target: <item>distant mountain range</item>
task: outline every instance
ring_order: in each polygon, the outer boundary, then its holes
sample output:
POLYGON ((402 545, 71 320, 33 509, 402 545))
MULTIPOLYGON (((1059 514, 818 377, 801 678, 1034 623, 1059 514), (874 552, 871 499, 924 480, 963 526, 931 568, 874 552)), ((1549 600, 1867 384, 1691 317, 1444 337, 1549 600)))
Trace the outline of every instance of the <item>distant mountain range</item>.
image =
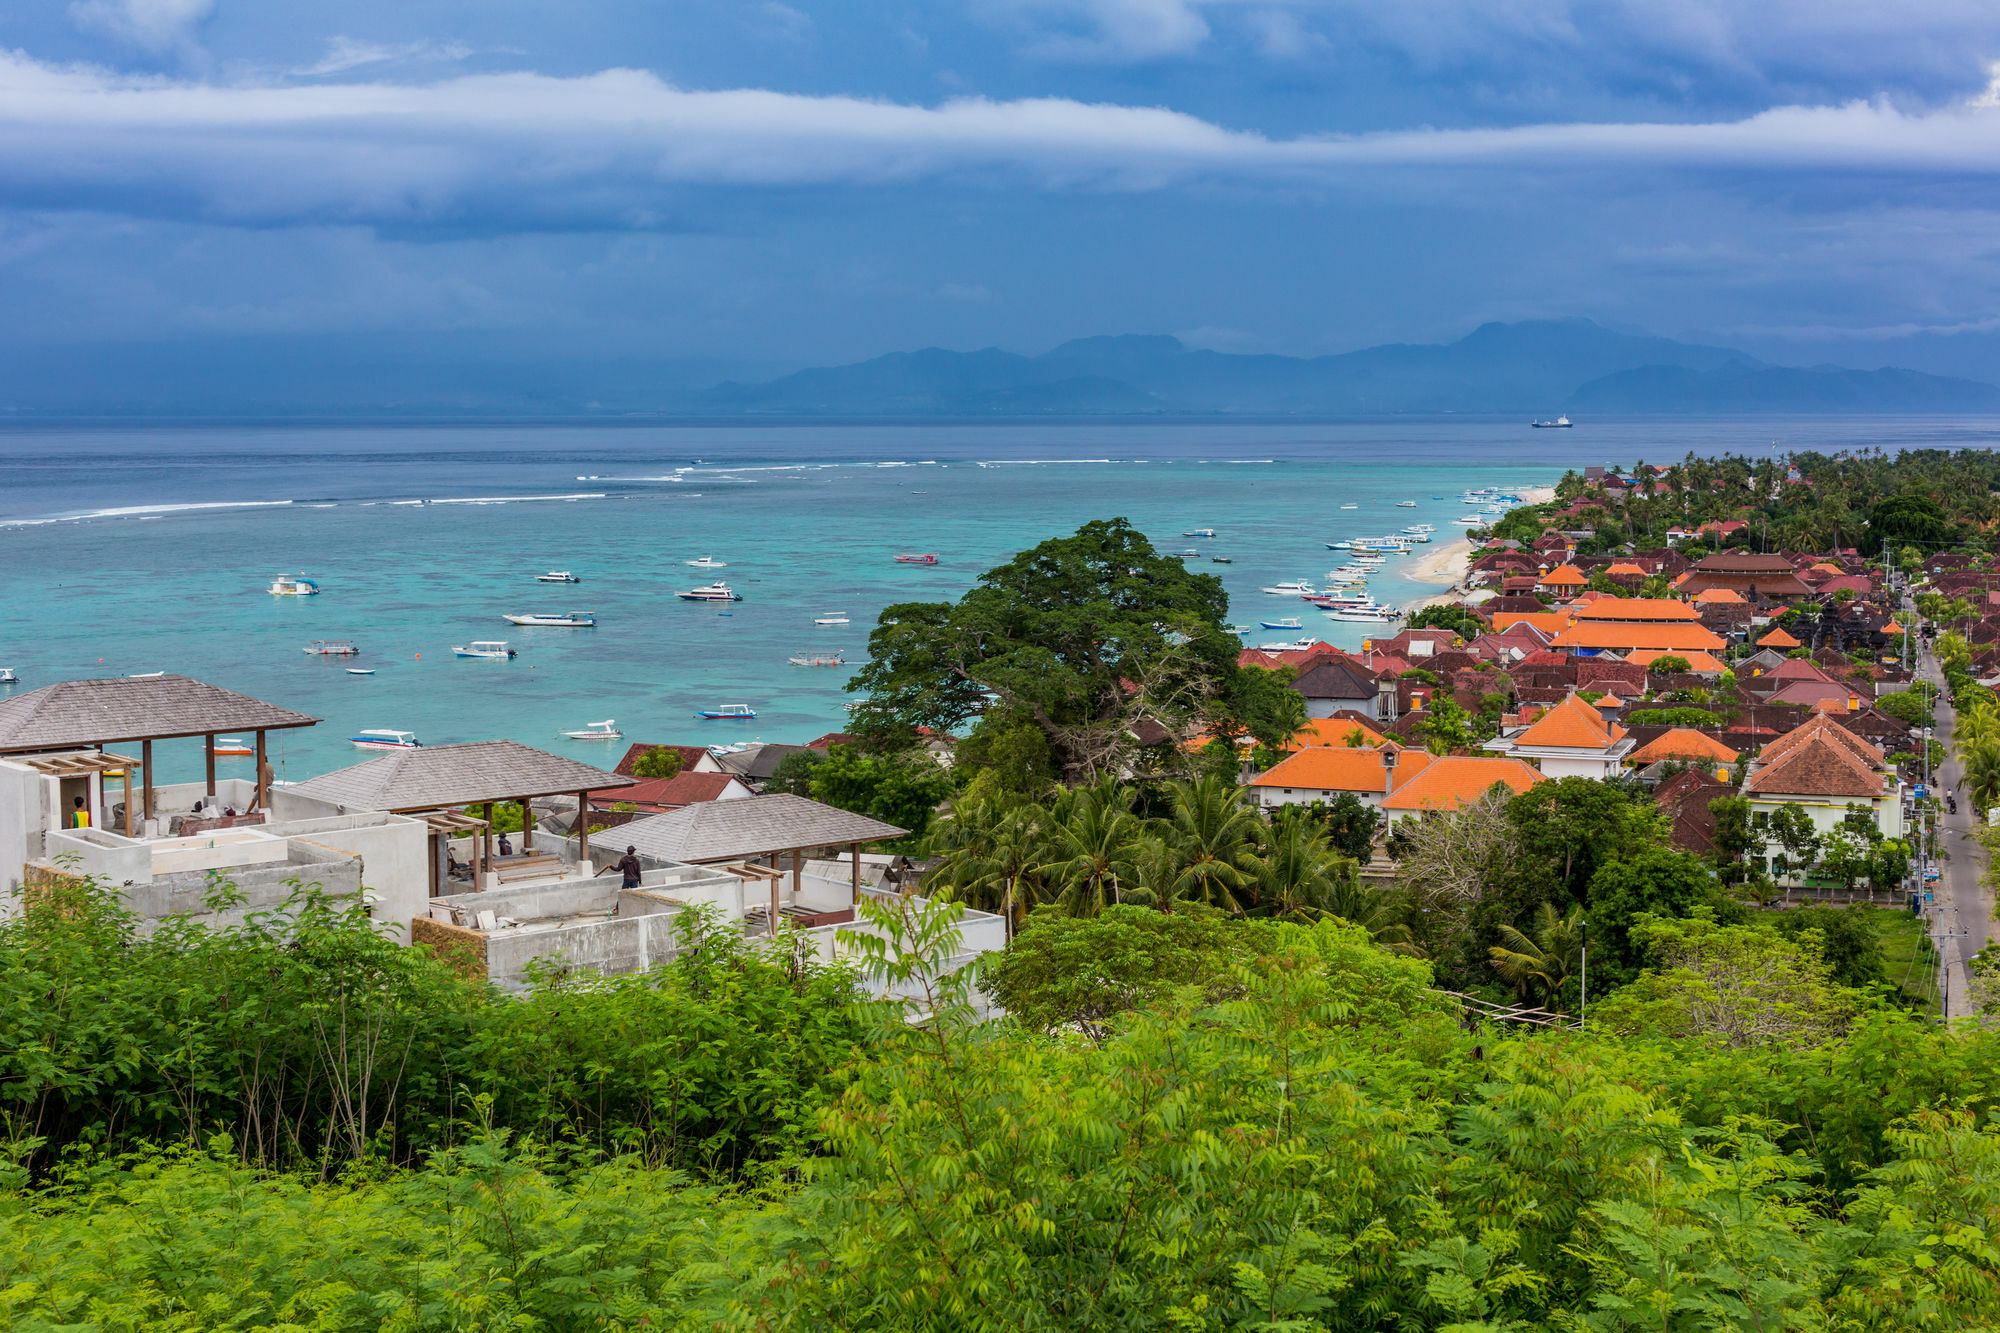
POLYGON ((1577 319, 1484 325, 1449 345, 1394 344, 1314 359, 1190 349, 1172 336, 1086 337, 1033 357, 992 349, 964 352, 932 348, 761 379, 776 370, 746 363, 584 353, 542 355, 496 335, 232 338, 147 344, 51 345, 0 351, 0 421, 9 416, 297 417, 334 419, 532 417, 1011 417, 1193 415, 1289 416, 1643 414, 2000 413, 2000 386, 1910 370, 1777 366, 1734 349, 1621 333, 1577 319))
POLYGON ((1651 414, 1782 413, 1962 413, 2000 411, 2000 386, 1910 371, 1775 367, 1737 350, 1613 332, 1585 319, 1483 325, 1464 338, 1446 345, 1391 344, 1317 359, 1190 350, 1174 337, 1129 335, 1078 339, 1034 358, 992 349, 964 353, 937 349, 891 354, 851 365, 805 370, 762 383, 726 383, 693 397, 689 406, 702 413, 801 416, 886 415, 934 416, 1144 414, 1344 415, 1431 413, 1485 414, 1579 412, 1651 414))

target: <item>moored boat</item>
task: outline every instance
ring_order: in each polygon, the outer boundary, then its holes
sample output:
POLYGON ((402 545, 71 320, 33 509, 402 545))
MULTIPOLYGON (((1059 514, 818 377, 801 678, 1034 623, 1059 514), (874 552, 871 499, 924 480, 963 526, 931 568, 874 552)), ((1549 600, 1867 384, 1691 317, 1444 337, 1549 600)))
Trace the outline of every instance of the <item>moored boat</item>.
POLYGON ((937 553, 904 553, 894 557, 894 563, 933 566, 939 563, 940 557, 937 553))
POLYGON ((814 619, 815 625, 828 626, 840 626, 850 624, 850 619, 847 614, 840 612, 828 612, 814 619))
POLYGON ((352 641, 340 640, 313 640, 302 650, 308 655, 347 657, 358 655, 360 651, 352 641))
POLYGON ((1261 592, 1270 595, 1310 596, 1315 591, 1310 584, 1302 581, 1290 581, 1262 587, 1261 592))
POLYGON ((510 623, 520 626, 537 627, 593 627, 597 624, 594 613, 571 613, 556 614, 536 613, 507 614, 503 618, 510 623))
POLYGON ((1217 534, 1215 529, 1211 527, 1203 527, 1185 531, 1182 535, 1186 537, 1214 538, 1217 534))
POLYGON ((679 599, 697 602, 733 602, 742 600, 742 595, 731 590, 726 582, 718 581, 716 583, 677 593, 679 599))
POLYGON ((564 738, 583 741, 622 739, 623 732, 615 727, 615 719, 606 719, 602 721, 590 723, 583 729, 566 731, 559 733, 564 738))
POLYGON ((320 589, 316 582, 302 576, 295 576, 280 575, 274 579, 268 590, 272 595, 287 596, 309 596, 318 594, 320 589))
POLYGON ((349 743, 359 748, 374 750, 402 750, 422 747, 414 732, 389 729, 364 729, 348 739, 349 743))
POLYGON ((708 554, 701 557, 683 562, 688 566, 697 568, 710 569, 727 567, 727 562, 718 561, 708 554))
POLYGON ((753 719, 758 715, 748 704, 724 704, 711 708, 697 711, 695 716, 708 720, 753 719))
POLYGON ((0 685, 12 685, 18 683, 18 678, 12 668, 0 668, 0 685))
POLYGON ((462 658, 505 660, 515 657, 518 653, 505 641, 475 641, 467 645, 453 646, 455 655, 462 658))
POLYGON ((546 583, 577 584, 582 580, 569 571, 549 571, 537 576, 538 581, 546 583))
POLYGON ((255 752, 253 747, 239 738, 217 738, 211 746, 210 753, 217 757, 253 757, 255 752))
POLYGON ((362 676, 371 676, 377 673, 375 668, 353 668, 351 667, 346 669, 347 674, 362 676))
POLYGON ((809 650, 791 655, 788 660, 791 665, 805 667, 836 667, 845 665, 844 650, 821 651, 809 650))
POLYGON ((1265 629, 1298 629, 1302 628, 1301 618, 1296 616, 1282 618, 1275 620, 1260 620, 1261 627, 1265 629))

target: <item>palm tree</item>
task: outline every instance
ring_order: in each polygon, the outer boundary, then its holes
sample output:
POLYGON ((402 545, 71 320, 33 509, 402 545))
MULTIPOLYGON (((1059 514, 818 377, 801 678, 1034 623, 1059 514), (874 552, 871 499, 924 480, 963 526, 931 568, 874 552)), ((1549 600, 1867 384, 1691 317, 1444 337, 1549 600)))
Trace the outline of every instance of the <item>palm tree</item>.
POLYGON ((2000 739, 1985 739, 1961 749, 1961 758, 1964 768, 1968 796, 1977 810, 1988 810, 2000 803, 2000 739))
POLYGON ((1133 793, 1114 777, 1107 777, 1090 787, 1077 789, 1059 807, 1062 817, 1053 822, 1049 859, 1044 867, 1055 897, 1072 916, 1096 915, 1107 904, 1125 901, 1125 888, 1136 880, 1132 859, 1143 834, 1143 824, 1131 811, 1133 793))
POLYGON ((1537 909, 1533 939, 1509 924, 1499 927, 1504 946, 1489 947, 1489 956, 1503 979, 1516 986, 1524 1002, 1531 1000, 1537 988, 1542 992, 1544 1007, 1554 1008, 1582 956, 1584 926, 1580 908, 1572 908, 1567 916, 1558 918, 1552 905, 1544 902, 1537 909))
POLYGON ((1258 900, 1279 916, 1302 915, 1328 911, 1336 883, 1358 874, 1356 863, 1333 848, 1323 824, 1294 807, 1281 807, 1272 818, 1263 854, 1257 857, 1255 868, 1258 900))
POLYGON ((943 856, 943 863, 930 875, 927 885, 941 896, 966 900, 981 908, 997 910, 1005 917, 1009 940, 1026 910, 1042 897, 1041 870, 1049 858, 1048 813, 1032 801, 1016 801, 998 796, 974 802, 953 812, 932 838, 932 848, 943 856))
POLYGON ((1247 803, 1241 788, 1208 775, 1192 783, 1172 783, 1172 813, 1167 822, 1167 836, 1179 851, 1180 867, 1173 889, 1173 898, 1200 901, 1240 914, 1247 903, 1256 903, 1258 855, 1266 830, 1256 810, 1247 803))

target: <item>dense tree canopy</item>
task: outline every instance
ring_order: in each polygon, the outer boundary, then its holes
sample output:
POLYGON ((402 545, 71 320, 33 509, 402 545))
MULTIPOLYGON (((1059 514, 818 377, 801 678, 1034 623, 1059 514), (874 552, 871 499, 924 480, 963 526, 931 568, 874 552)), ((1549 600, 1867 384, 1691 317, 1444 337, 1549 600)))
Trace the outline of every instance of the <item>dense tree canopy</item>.
POLYGON ((1212 714, 1229 714, 1239 643, 1223 626, 1227 603, 1219 578, 1189 572, 1179 559, 1161 555, 1124 519, 1088 522, 1071 537, 1050 539, 989 571, 956 603, 902 603, 885 608, 870 639, 870 660, 848 686, 868 697, 856 715, 858 725, 875 733, 922 727, 953 734, 981 715, 995 702, 1044 731, 1058 772, 1071 779, 1114 770, 1133 747, 1132 730, 1145 721, 1182 734, 1212 714))

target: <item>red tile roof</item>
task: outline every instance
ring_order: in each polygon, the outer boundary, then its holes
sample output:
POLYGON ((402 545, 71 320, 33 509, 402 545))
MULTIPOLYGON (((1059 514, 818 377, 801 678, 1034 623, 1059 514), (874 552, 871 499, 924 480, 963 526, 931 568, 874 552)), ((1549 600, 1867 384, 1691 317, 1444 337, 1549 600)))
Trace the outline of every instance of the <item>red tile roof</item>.
POLYGON ((635 743, 630 746, 613 771, 622 776, 634 776, 633 767, 641 756, 655 749, 668 749, 681 754, 683 771, 689 770, 707 753, 706 746, 665 745, 646 743, 635 743))
POLYGON ((663 810, 677 809, 688 805, 717 800, 732 783, 740 784, 740 780, 730 773, 701 773, 683 772, 672 778, 642 780, 634 786, 590 793, 594 802, 610 801, 663 810))
POLYGON ((1699 614, 1682 601, 1662 598, 1626 598, 1604 597, 1595 599, 1575 611, 1576 621, 1696 621, 1699 614))

